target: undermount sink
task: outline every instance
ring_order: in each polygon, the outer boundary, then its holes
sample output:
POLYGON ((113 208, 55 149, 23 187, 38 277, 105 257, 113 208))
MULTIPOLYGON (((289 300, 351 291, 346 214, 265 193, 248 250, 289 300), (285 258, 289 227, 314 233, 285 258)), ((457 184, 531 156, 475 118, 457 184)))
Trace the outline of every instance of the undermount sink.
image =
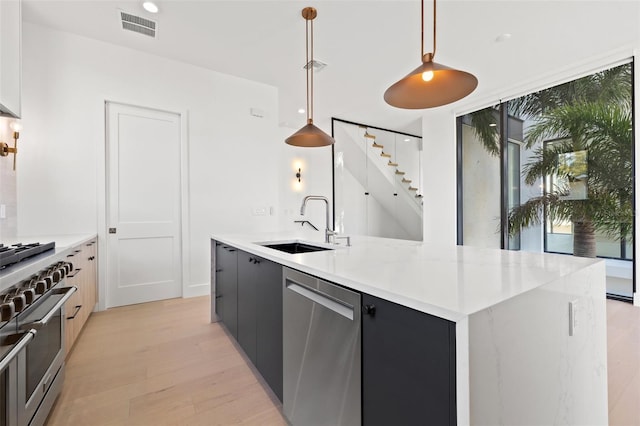
POLYGON ((333 250, 333 248, 318 246, 305 243, 301 242, 285 242, 281 243, 264 243, 260 245, 270 248, 292 254, 314 252, 318 251, 333 250))

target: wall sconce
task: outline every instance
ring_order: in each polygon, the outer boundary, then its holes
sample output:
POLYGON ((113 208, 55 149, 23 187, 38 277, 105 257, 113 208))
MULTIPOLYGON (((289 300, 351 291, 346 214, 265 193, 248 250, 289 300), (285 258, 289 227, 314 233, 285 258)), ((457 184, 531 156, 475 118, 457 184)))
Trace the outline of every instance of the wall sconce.
POLYGON ((300 184, 301 180, 301 168, 298 168, 298 172, 295 175, 295 176, 300 184))
POLYGON ((10 126, 13 131, 14 146, 13 148, 9 147, 6 143, 0 141, 0 156, 4 157, 9 155, 10 153, 14 153, 13 162, 13 169, 15 172, 16 168, 17 142, 19 138, 19 133, 22 129, 22 125, 14 120, 10 126))

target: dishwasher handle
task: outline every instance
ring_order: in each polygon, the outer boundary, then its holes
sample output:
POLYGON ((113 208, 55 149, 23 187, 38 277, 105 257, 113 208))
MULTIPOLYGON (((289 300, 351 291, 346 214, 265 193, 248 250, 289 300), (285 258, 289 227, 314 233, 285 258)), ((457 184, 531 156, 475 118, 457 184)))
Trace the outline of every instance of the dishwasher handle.
POLYGON ((315 289, 296 283, 287 278, 286 283, 286 288, 294 292, 303 297, 323 306, 328 309, 352 321, 355 319, 354 306, 325 294, 315 289))

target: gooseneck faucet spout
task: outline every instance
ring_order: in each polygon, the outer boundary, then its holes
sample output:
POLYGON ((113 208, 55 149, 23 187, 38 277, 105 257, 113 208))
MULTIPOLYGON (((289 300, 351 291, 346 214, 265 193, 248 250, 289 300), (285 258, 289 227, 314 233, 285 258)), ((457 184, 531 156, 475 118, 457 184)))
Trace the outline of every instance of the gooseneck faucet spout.
POLYGON ((325 242, 328 243, 330 242, 330 236, 336 233, 330 228, 329 223, 329 202, 327 198, 323 196, 310 195, 305 197, 304 198, 301 207, 300 212, 301 216, 305 214, 306 205, 308 201, 315 200, 320 201, 324 201, 326 209, 326 217, 325 238, 325 242))

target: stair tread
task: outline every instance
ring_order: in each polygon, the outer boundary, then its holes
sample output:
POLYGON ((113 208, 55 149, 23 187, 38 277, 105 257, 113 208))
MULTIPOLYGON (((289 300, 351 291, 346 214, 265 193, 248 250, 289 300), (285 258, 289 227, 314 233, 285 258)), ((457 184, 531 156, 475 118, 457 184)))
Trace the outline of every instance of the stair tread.
POLYGON ((376 143, 377 142, 373 142, 372 147, 377 148, 384 148, 384 146, 376 143))
POLYGON ((398 166, 398 163, 395 163, 390 160, 389 159, 388 165, 391 166, 395 167, 398 166))
POLYGON ((389 154, 387 154, 383 152, 380 154, 382 157, 390 158, 392 156, 389 154))
POLYGON ((403 175, 406 173, 398 170, 397 169, 395 173, 398 175, 403 175))
POLYGON ((411 183, 412 181, 412 180, 404 178, 402 178, 402 182, 405 183, 411 183))
POLYGON ((374 139, 375 141, 376 137, 375 135, 372 135, 367 132, 365 132, 364 136, 365 138, 374 139))
POLYGON ((408 190, 413 191, 417 191, 417 188, 416 188, 409 186, 408 190))

